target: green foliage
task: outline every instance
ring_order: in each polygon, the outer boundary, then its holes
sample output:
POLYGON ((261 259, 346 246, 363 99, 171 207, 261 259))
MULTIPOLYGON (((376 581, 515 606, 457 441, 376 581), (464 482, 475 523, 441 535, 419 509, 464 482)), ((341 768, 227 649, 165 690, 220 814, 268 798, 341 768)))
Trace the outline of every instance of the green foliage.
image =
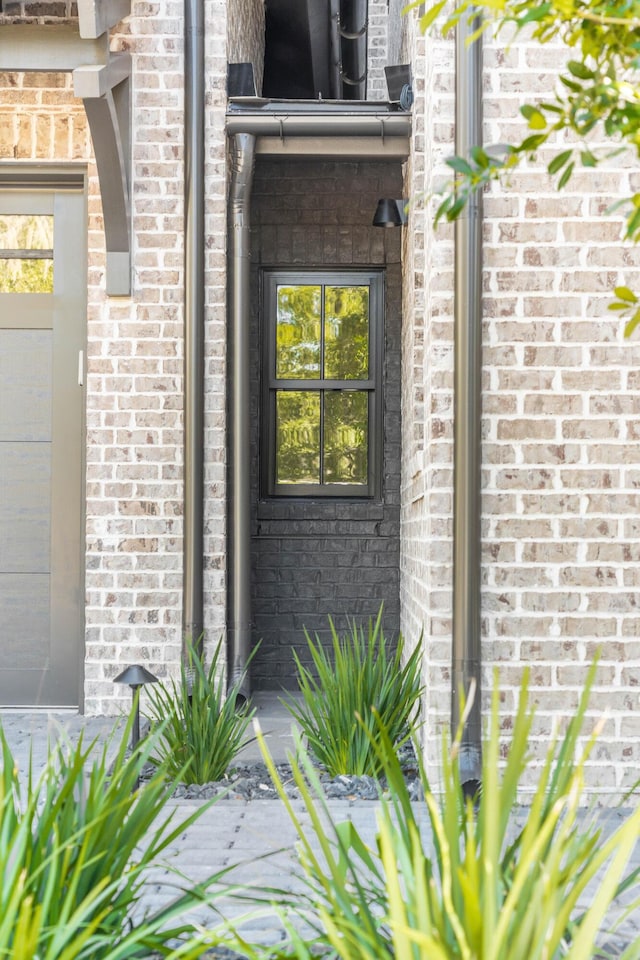
POLYGON ((0 259, 0 293, 53 293, 53 259, 0 259))
MULTIPOLYGON (((576 166, 592 168, 624 151, 630 151, 640 159, 640 87, 637 80, 640 63, 640 11, 636 0, 505 0, 463 0, 454 6, 443 26, 443 33, 465 20, 473 24, 473 38, 487 29, 497 35, 507 24, 519 31, 525 28, 541 44, 560 41, 569 53, 552 97, 534 104, 525 104, 519 109, 531 132, 518 143, 483 152, 488 162, 480 163, 477 158, 454 158, 448 162, 457 177, 438 209, 437 219, 455 220, 472 193, 515 167, 523 157, 532 157, 556 134, 574 136, 577 146, 559 151, 548 164, 548 172, 557 178, 557 187, 560 191, 570 180, 576 166), (594 134, 611 145, 603 149, 591 147, 594 134)), ((640 194, 634 193, 621 203, 626 209, 625 238, 634 243, 640 242, 640 194)), ((630 302, 623 306, 619 299, 613 308, 630 315, 625 332, 628 336, 640 321, 637 309, 630 302)), ((444 4, 437 2, 420 19, 422 30, 430 28, 443 11, 444 4)), ((422 9, 421 0, 414 0, 405 10, 422 9)))
POLYGON ((382 763, 375 748, 377 727, 371 708, 375 708, 394 743, 399 745, 410 737, 415 728, 421 692, 420 675, 422 644, 421 640, 405 662, 405 645, 401 635, 392 652, 382 632, 382 607, 375 621, 369 621, 367 636, 353 623, 349 634, 340 639, 331 620, 332 656, 325 649, 316 635, 315 640, 305 633, 315 672, 304 666, 294 650, 294 655, 303 704, 292 702, 285 704, 302 729, 311 751, 332 776, 347 774, 378 776, 382 770, 382 763))
POLYGON ((98 749, 94 742, 85 747, 82 738, 74 748, 55 747, 50 753, 45 769, 36 781, 30 773, 25 787, 21 786, 16 765, 4 734, 0 728, 1 761, 0 788, 0 957, 20 960, 124 960, 131 957, 148 957, 152 951, 178 957, 166 944, 177 939, 183 943, 184 957, 201 956, 203 938, 179 918, 190 908, 210 898, 203 885, 186 892, 160 912, 142 917, 137 904, 147 871, 206 806, 174 828, 161 812, 171 790, 163 771, 140 790, 136 789, 141 769, 148 757, 149 745, 141 745, 128 757, 127 746, 132 724, 127 725, 113 764, 108 763, 108 745, 98 749))
POLYGON ((53 217, 49 215, 0 214, 0 293, 53 293, 53 217))
MULTIPOLYGON (((288 799, 263 743, 263 754, 298 834, 300 860, 307 886, 302 894, 281 894, 282 912, 291 934, 290 957, 337 957, 343 960, 516 960, 587 960, 599 954, 595 942, 605 929, 611 903, 622 891, 638 893, 638 869, 624 878, 626 863, 640 832, 640 807, 610 836, 581 807, 584 765, 597 739, 595 733, 580 752, 579 743, 594 670, 577 710, 564 735, 551 743, 528 806, 520 808, 517 797, 529 764, 528 746, 534 712, 528 706, 528 676, 525 670, 516 719, 506 756, 500 736, 498 687, 494 688, 490 731, 485 743, 481 797, 477 806, 463 797, 458 766, 459 739, 450 750, 443 742, 441 794, 435 795, 422 769, 429 829, 425 832, 417 817, 424 807, 411 802, 390 736, 378 717, 374 747, 390 787, 381 802, 375 846, 369 846, 352 822, 334 823, 309 757, 294 762, 294 776, 304 804, 307 826, 288 799), (291 914, 298 916, 310 933, 303 939, 291 914)), ((623 960, 638 960, 640 943, 639 937, 625 951, 623 960)), ((640 905, 639 896, 628 913, 640 905)))
POLYGON ((222 640, 215 648, 211 662, 207 670, 192 645, 188 646, 187 662, 182 662, 180 683, 173 680, 168 684, 149 685, 146 689, 149 699, 149 713, 152 725, 158 732, 154 750, 150 757, 151 762, 165 770, 167 775, 173 779, 179 779, 188 784, 202 784, 222 779, 232 761, 245 743, 244 735, 254 712, 239 695, 240 680, 225 693, 219 666, 222 640))

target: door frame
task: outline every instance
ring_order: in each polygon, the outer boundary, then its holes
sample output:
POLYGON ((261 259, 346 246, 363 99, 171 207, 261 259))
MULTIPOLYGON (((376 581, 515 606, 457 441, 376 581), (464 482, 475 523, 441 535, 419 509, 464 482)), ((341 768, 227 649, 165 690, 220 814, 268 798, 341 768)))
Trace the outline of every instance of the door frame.
MULTIPOLYGON (((59 573, 68 561, 77 565, 76 602, 72 607, 67 597, 67 610, 61 613, 51 605, 51 631, 55 630, 55 621, 72 611, 77 633, 75 670, 77 674, 76 705, 28 704, 23 708, 30 710, 51 709, 57 706, 82 713, 84 705, 85 619, 86 492, 86 376, 88 241, 87 234, 87 164, 10 163, 0 162, 0 193, 1 197, 45 194, 52 195, 54 218, 54 302, 52 308, 54 316, 72 304, 78 319, 73 335, 82 354, 76 354, 75 346, 54 354, 52 397, 60 390, 61 381, 69 387, 80 391, 78 417, 73 421, 80 434, 78 457, 75 465, 77 493, 74 515, 56 516, 56 503, 52 498, 51 569, 55 565, 59 573), (60 298, 61 278, 56 269, 56 249, 66 247, 69 235, 73 237, 73 268, 69 262, 61 268, 80 272, 84 280, 68 297, 60 298), (63 556, 69 545, 55 536, 54 527, 55 523, 74 523, 78 556, 63 556), (59 363, 62 355, 66 363, 59 363)), ((52 458, 64 456, 64 444, 52 448, 52 458)), ((55 582, 52 577, 51 592, 55 591, 55 582)))

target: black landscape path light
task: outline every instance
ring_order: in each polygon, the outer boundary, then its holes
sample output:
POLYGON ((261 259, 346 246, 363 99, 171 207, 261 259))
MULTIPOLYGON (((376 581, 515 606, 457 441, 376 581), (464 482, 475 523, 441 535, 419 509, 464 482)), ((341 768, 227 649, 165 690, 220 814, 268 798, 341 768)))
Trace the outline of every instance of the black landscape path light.
POLYGON ((140 709, 139 694, 136 698, 137 693, 141 687, 149 683, 154 683, 159 682, 157 677, 141 665, 130 665, 114 679, 114 683, 126 684, 130 686, 132 690, 132 703, 134 710, 134 717, 131 740, 132 751, 140 740, 140 709))

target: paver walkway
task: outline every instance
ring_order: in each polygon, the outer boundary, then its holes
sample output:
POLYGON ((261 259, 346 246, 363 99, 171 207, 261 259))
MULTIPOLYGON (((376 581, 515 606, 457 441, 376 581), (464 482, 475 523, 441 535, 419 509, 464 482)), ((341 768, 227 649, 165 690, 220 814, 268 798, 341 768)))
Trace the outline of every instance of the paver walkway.
MULTIPOLYGON (((184 831, 168 853, 165 868, 159 867, 150 877, 145 889, 143 908, 154 909, 176 896, 176 878, 169 867, 175 867, 197 883, 219 870, 237 865, 227 879, 242 884, 248 884, 261 891, 267 888, 290 889, 299 888, 300 880, 296 877, 295 830, 281 802, 274 800, 245 801, 222 799, 216 801, 193 825, 184 831)), ((114 730, 114 718, 84 718, 73 714, 17 713, 0 711, 0 720, 21 772, 27 770, 31 753, 34 769, 39 770, 45 763, 48 739, 64 737, 74 740, 83 729, 85 741, 95 738, 104 743, 114 730)), ((275 760, 284 761, 291 744, 289 716, 273 697, 263 695, 257 698, 257 714, 275 760)), ((331 800, 327 803, 334 821, 351 819, 365 841, 373 844, 376 828, 376 802, 331 800)), ((257 943, 272 944, 281 938, 278 917, 263 914, 248 921, 244 928, 248 939, 257 943)), ((245 915, 248 906, 226 896, 215 904, 223 916, 230 919, 245 915)), ((195 801, 169 801, 167 809, 179 822, 197 808, 195 801)), ((608 831, 621 822, 624 811, 605 809, 600 812, 608 831)), ((624 927, 624 939, 628 942, 640 933, 640 915, 629 918, 624 927)), ((244 750, 247 761, 260 758, 258 747, 255 743, 244 750)), ((301 801, 292 801, 302 823, 310 823, 301 801)), ((196 918, 209 926, 215 921, 215 915, 207 909, 196 918)), ((632 854, 632 865, 640 866, 640 841, 632 854)), ((424 809, 418 809, 418 817, 426 834, 427 820, 424 809)))

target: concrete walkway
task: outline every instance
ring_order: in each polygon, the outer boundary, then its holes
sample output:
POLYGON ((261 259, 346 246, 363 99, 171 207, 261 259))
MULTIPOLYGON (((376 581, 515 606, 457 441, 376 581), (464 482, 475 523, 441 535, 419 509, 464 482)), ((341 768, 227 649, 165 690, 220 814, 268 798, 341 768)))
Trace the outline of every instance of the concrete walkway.
MULTIPOLYGON (((196 823, 184 831, 168 853, 165 864, 153 872, 145 889, 143 908, 152 910, 165 904, 177 895, 175 869, 179 870, 192 881, 199 882, 228 867, 235 867, 226 877, 226 881, 249 885, 259 892, 272 888, 288 890, 299 889, 301 882, 296 872, 295 830, 281 801, 267 800, 246 801, 222 799, 206 810, 196 823)), ((48 740, 67 738, 73 741, 84 730, 85 743, 94 738, 103 744, 114 731, 114 718, 84 718, 73 714, 17 713, 0 711, 0 721, 21 773, 28 771, 30 753, 34 769, 39 770, 45 764, 48 740)), ((256 699, 257 715, 275 761, 284 761, 292 744, 290 716, 273 695, 259 695, 256 699)), ((377 803, 364 801, 330 800, 328 806, 334 821, 351 820, 367 843, 374 845, 377 803)), ((269 910, 245 922, 243 929, 249 941, 271 945, 283 938, 280 923, 273 911, 269 910)), ((247 906, 226 895, 215 904, 221 916, 230 919, 246 915, 247 906)), ((167 809, 179 823, 197 808, 195 801, 169 801, 167 809)), ((608 832, 621 822, 624 815, 621 811, 606 809, 600 812, 608 832)), ((627 943, 640 934, 639 914, 626 921, 623 932, 627 943)), ((216 914, 209 908, 198 912, 196 919, 208 926, 216 924, 216 914)), ((301 801, 292 802, 302 823, 308 826, 310 819, 301 801)), ((258 746, 252 743, 242 754, 249 761, 260 757, 258 746)), ((420 806, 417 813, 421 827, 427 835, 427 820, 424 808, 420 806)), ((640 846, 638 842, 632 855, 632 866, 640 866, 640 846)))

